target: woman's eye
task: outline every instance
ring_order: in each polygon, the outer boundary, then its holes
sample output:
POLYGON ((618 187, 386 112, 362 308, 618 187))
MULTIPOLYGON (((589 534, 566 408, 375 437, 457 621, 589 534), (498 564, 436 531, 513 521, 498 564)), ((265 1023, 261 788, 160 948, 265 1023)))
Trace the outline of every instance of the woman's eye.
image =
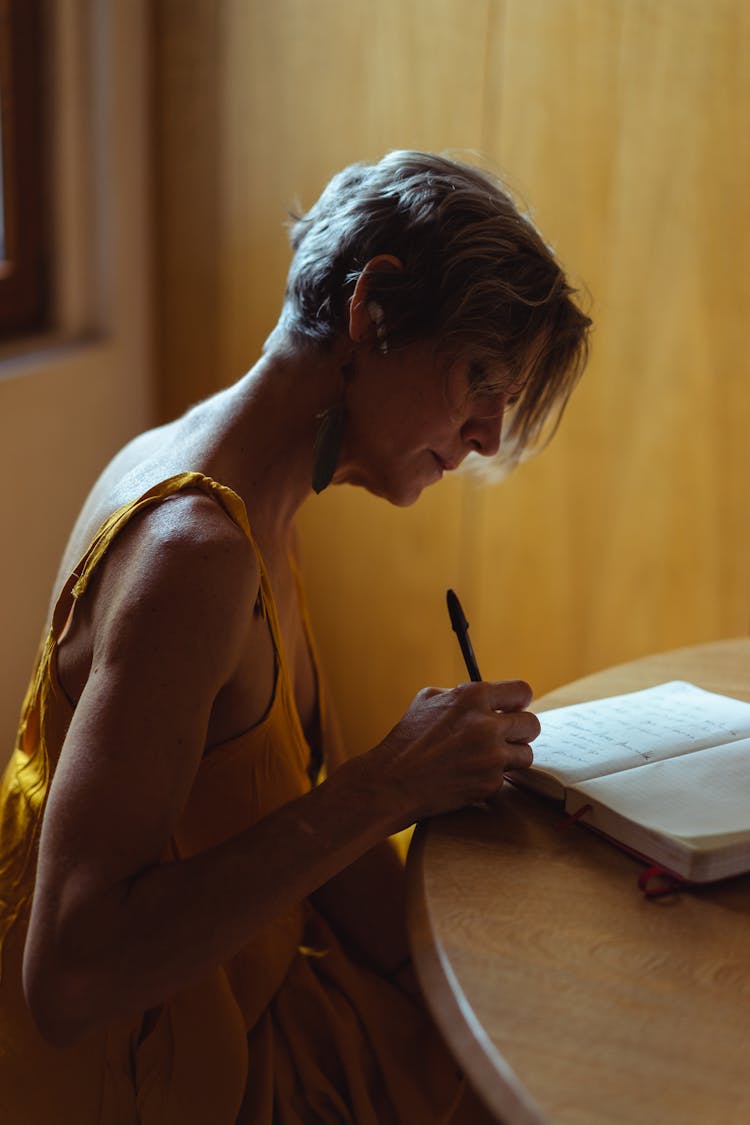
POLYGON ((508 404, 508 399, 504 392, 496 391, 483 392, 476 400, 477 404, 477 414, 483 418, 490 419, 502 414, 508 404))

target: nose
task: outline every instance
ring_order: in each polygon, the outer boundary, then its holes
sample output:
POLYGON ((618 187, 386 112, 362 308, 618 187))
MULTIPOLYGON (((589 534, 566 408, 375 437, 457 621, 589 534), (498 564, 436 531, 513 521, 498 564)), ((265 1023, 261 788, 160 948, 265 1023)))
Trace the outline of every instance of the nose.
POLYGON ((505 395, 499 408, 493 410, 490 415, 472 415, 464 424, 461 429, 461 437, 465 446, 485 457, 491 457, 497 454, 500 449, 503 417, 506 404, 505 395))

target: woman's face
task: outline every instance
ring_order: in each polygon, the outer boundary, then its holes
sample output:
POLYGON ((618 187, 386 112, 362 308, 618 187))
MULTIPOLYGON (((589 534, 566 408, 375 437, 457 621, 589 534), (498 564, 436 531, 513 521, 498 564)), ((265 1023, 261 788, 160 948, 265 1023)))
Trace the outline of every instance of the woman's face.
POLYGON ((444 473, 458 467, 470 451, 491 457, 499 450, 503 413, 511 394, 507 392, 478 393, 471 387, 468 361, 458 361, 450 366, 435 356, 433 346, 419 342, 383 356, 369 351, 359 354, 355 372, 346 390, 347 418, 343 448, 334 480, 358 485, 400 507, 415 503, 424 488, 440 480, 444 473))

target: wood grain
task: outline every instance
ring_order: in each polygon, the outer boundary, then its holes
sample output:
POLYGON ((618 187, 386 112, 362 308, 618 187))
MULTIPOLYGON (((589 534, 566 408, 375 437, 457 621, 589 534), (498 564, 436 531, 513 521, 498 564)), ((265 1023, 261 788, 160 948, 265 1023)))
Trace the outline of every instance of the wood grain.
POLYGON ((591 366, 550 449, 486 498, 474 543, 482 568, 477 595, 478 643, 488 666, 518 668, 542 692, 584 673, 655 650, 747 633, 750 622, 750 367, 743 326, 750 311, 750 273, 740 265, 750 253, 750 40, 747 7, 738 0, 661 2, 605 0, 506 0, 501 28, 490 49, 496 89, 486 105, 485 144, 532 203, 537 220, 575 276, 586 280, 595 321, 591 366))
POLYGON ((152 6, 154 117, 153 132, 156 265, 155 308, 157 371, 156 398, 160 421, 168 420, 228 382, 221 355, 221 233, 224 225, 221 192, 223 118, 221 47, 223 4, 205 4, 197 0, 165 0, 152 6))
MULTIPOLYGON (((741 1124, 750 1114, 745 1055, 750 1026, 750 875, 658 900, 647 900, 635 886, 642 865, 610 844, 574 826, 567 829, 556 805, 507 785, 495 812, 473 809, 432 820, 418 830, 409 856, 411 941, 417 969, 430 1006, 447 1039, 490 1108, 505 1122, 547 1121, 562 1125, 741 1124)), ((648 686, 669 678, 688 678, 710 690, 724 689, 750 701, 750 640, 738 640, 659 655, 581 680, 540 701, 541 708, 648 686)))
POLYGON ((352 160, 376 158, 393 147, 478 150, 516 187, 575 279, 587 285, 595 325, 593 361, 550 449, 501 485, 478 487, 466 478, 445 482, 404 514, 351 490, 311 502, 300 523, 314 621, 348 742, 361 749, 388 730, 419 685, 455 683, 463 674, 442 604, 446 585, 456 586, 467 609, 482 673, 489 678, 523 675, 541 693, 586 673, 657 650, 747 633, 750 620, 750 360, 744 334, 750 302, 750 144, 750 9, 744 0, 481 0, 382 0, 377 4, 278 0, 274 5, 228 0, 208 8, 193 1, 157 5, 157 61, 160 272, 163 400, 174 411, 235 378, 254 361, 280 306, 288 257, 284 222, 288 208, 312 203, 331 174, 352 160))

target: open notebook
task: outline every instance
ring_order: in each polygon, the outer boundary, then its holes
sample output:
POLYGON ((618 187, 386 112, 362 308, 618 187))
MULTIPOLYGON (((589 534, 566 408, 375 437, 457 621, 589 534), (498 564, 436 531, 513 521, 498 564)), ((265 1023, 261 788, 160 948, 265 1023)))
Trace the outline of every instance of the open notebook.
POLYGON ((566 810, 586 824, 686 880, 705 883, 750 870, 750 703, 706 691, 686 682, 674 681, 644 690, 540 713, 542 731, 534 746, 534 765, 527 771, 514 771, 508 776, 519 784, 564 801, 566 810))

